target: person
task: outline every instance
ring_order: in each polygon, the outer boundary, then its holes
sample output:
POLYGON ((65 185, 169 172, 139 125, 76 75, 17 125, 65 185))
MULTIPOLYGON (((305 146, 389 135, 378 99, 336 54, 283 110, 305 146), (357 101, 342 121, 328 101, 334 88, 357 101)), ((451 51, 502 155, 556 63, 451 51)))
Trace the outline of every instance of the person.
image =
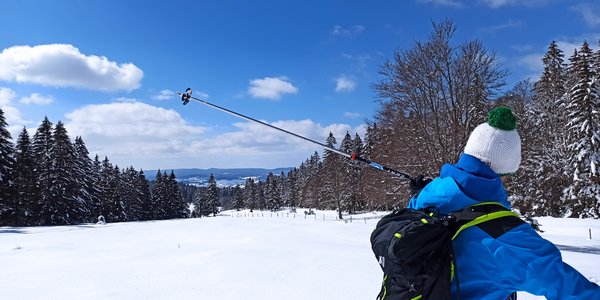
MULTIPOLYGON (((472 226, 463 231, 452 241, 456 257, 456 270, 459 281, 459 296, 461 300, 494 300, 515 299, 516 291, 523 291, 552 300, 600 300, 600 287, 586 278, 572 267, 563 261, 560 252, 555 245, 541 237, 529 224, 514 217, 497 219, 507 224, 492 222, 486 226, 472 226)), ((409 200, 408 208, 436 210, 441 214, 448 214, 460 211, 467 207, 484 202, 493 202, 510 209, 507 193, 503 184, 503 177, 513 175, 519 167, 521 160, 521 145, 520 138, 516 130, 516 118, 508 107, 498 107, 488 112, 488 121, 476 127, 471 134, 456 165, 446 164, 441 168, 440 176, 430 181, 420 176, 411 183, 412 190, 421 190, 409 200)), ((457 299, 457 288, 453 283, 452 292, 453 299, 457 299)))

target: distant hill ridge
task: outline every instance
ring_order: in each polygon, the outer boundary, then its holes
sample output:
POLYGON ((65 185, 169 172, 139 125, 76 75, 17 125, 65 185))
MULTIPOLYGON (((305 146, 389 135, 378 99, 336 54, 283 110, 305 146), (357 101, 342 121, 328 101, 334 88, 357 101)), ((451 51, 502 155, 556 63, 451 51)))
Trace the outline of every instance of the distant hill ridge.
MULTIPOLYGON (((207 180, 212 173, 216 180, 236 180, 234 181, 244 180, 248 177, 256 177, 263 181, 264 181, 270 172, 276 175, 280 175, 282 171, 286 174, 293 168, 291 167, 283 167, 281 168, 268 169, 262 168, 216 168, 202 169, 196 168, 186 169, 161 169, 161 172, 170 174, 172 170, 179 181, 185 182, 191 179, 198 180, 196 179, 204 178, 207 180)), ((145 175, 148 180, 154 180, 158 170, 143 170, 145 175)))

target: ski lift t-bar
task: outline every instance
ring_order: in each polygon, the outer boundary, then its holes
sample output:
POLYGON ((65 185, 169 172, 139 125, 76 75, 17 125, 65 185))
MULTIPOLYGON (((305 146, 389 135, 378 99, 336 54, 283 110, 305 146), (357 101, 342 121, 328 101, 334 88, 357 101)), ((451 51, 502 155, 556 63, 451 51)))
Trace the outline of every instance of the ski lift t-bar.
POLYGON ((184 94, 179 92, 176 94, 181 95, 181 99, 186 105, 191 99, 210 107, 235 116, 246 120, 260 124, 285 133, 318 145, 327 150, 343 156, 351 160, 360 162, 368 165, 374 168, 391 173, 392 174, 410 180, 414 178, 408 174, 389 168, 361 157, 354 152, 350 154, 328 146, 327 145, 300 135, 286 130, 261 121, 247 116, 217 105, 213 104, 201 99, 192 96, 192 91, 189 87, 184 94))

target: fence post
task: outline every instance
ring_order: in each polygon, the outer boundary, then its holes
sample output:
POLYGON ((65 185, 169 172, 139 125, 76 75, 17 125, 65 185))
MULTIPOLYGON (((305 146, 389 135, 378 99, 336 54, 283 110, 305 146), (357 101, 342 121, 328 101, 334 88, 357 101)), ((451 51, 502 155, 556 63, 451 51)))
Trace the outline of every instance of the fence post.
POLYGON ((591 240, 592 239, 592 235, 591 228, 589 228, 589 239, 591 240))

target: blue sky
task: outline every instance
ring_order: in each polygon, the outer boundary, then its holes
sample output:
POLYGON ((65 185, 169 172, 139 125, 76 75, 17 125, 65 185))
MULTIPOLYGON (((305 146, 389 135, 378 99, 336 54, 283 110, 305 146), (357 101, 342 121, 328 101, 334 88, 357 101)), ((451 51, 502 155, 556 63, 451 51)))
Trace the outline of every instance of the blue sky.
POLYGON ((0 106, 4 111, 14 140, 24 125, 32 134, 46 114, 52 122, 63 121, 72 138, 81 134, 92 155, 108 156, 114 164, 146 169, 233 167, 274 167, 297 166, 316 150, 321 151, 318 146, 195 103, 183 107, 174 93, 192 87, 195 96, 322 142, 330 131, 340 140, 346 132, 364 134, 364 121, 371 118, 378 107, 371 85, 379 79, 378 71, 385 60, 391 58, 395 50, 406 49, 416 40, 425 40, 431 31, 431 22, 452 18, 457 28, 454 43, 480 38, 488 51, 495 52, 501 64, 512 73, 506 80, 508 90, 517 81, 530 77, 535 80, 541 70, 541 58, 553 39, 568 56, 586 40, 596 49, 600 35, 600 4, 596 1, 540 0, 516 0, 276 1, 130 1, 118 0, 84 1, 0 0, 0 106))

